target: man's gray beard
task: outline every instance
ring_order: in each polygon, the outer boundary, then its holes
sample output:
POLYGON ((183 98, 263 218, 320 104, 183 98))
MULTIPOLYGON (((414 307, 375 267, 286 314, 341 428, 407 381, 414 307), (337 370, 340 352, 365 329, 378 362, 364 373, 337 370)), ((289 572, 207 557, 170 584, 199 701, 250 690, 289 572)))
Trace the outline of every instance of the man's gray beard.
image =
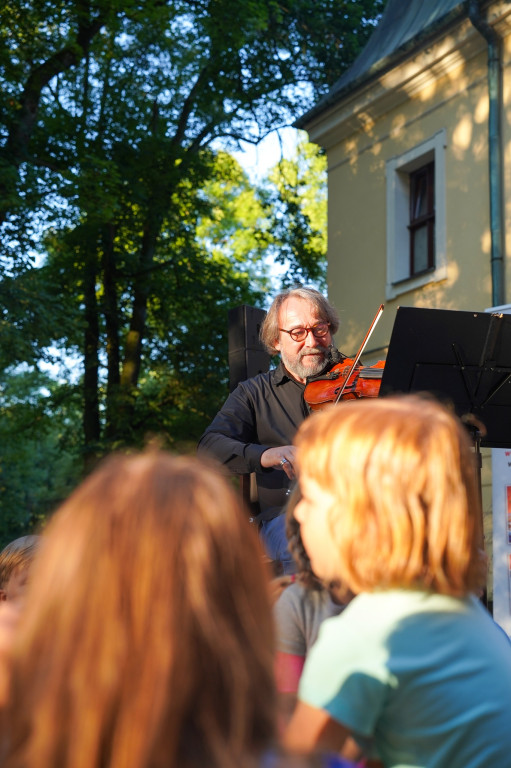
POLYGON ((306 366, 302 364, 301 359, 304 355, 302 350, 300 357, 296 362, 291 363, 285 354, 281 352, 282 361, 287 370, 292 374, 298 378, 305 378, 319 374, 325 367, 327 360, 328 350, 325 348, 318 348, 315 357, 314 364, 306 366))

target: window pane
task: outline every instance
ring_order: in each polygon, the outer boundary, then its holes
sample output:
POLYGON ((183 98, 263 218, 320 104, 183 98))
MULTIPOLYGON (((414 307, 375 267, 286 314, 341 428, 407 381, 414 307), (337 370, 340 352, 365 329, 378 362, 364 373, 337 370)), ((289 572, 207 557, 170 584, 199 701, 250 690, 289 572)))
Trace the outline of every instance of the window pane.
POLYGON ((428 229, 427 224, 413 231, 413 273, 417 273, 425 270, 429 267, 428 260, 428 229))
POLYGON ((415 178, 415 184, 413 206, 413 219, 416 219, 428 213, 427 181, 426 175, 422 175, 415 178))

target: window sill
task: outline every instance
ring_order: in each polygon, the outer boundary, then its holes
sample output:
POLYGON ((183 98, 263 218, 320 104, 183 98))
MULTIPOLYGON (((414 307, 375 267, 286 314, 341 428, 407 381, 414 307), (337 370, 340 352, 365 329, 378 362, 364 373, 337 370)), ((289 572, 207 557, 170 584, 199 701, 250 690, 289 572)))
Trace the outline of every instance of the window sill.
POLYGON ((386 283, 386 300, 393 299, 406 292, 415 290, 428 284, 441 281, 447 278, 447 266, 440 266, 435 269, 426 271, 412 277, 405 278, 391 283, 386 283))

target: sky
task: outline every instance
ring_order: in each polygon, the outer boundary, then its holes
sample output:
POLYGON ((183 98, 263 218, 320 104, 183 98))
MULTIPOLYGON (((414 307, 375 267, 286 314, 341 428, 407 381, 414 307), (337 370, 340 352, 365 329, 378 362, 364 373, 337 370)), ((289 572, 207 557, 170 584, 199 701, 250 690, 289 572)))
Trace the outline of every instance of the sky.
MULTIPOLYGON (((304 135, 303 131, 289 127, 276 130, 271 133, 256 146, 246 142, 242 142, 242 150, 235 152, 230 151, 247 173, 252 183, 262 180, 270 169, 276 165, 283 157, 288 158, 293 157, 297 141, 304 135)), ((61 370, 61 363, 41 363, 40 368, 59 378, 61 370)), ((281 276, 286 270, 285 265, 273 265, 272 272, 277 284, 281 276)), ((81 375, 81 366, 76 365, 76 376, 81 375)), ((69 358, 65 359, 66 375, 69 375, 68 370, 69 358)), ((55 354, 59 352, 55 349, 55 354)))
POLYGON ((283 157, 287 159, 293 156, 298 140, 302 136, 307 134, 292 127, 285 127, 272 132, 256 146, 246 142, 241 142, 242 150, 237 152, 230 152, 237 160, 249 176, 252 183, 260 181, 267 174, 268 170, 275 166, 283 157))

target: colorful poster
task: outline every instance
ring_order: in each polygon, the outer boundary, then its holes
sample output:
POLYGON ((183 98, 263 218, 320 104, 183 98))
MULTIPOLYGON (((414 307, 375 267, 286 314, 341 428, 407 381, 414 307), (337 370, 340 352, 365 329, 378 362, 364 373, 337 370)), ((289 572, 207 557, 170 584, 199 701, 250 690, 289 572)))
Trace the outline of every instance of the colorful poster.
MULTIPOLYGON (((511 445, 510 448, 492 448, 491 453, 492 488, 492 520, 493 580, 493 616, 495 620, 507 633, 511 638, 511 445)), ((486 312, 511 313, 511 304, 486 308, 486 312)))
POLYGON ((511 636, 511 449, 492 449, 492 481, 493 491, 492 495, 493 529, 493 615, 498 624, 511 636))

